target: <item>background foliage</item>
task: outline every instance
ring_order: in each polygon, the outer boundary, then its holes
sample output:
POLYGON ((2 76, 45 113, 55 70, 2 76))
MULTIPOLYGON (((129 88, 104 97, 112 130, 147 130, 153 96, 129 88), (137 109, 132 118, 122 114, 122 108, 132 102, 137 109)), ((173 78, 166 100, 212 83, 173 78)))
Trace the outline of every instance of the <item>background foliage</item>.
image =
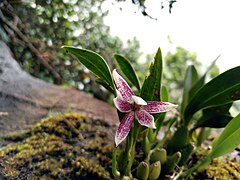
MULTIPOLYGON (((108 62, 112 66, 113 53, 119 53, 124 55, 133 61, 138 59, 141 53, 139 51, 139 43, 136 38, 128 41, 126 46, 118 37, 112 37, 110 34, 110 28, 102 22, 107 13, 102 11, 101 6, 103 0, 76 1, 58 0, 36 0, 35 2, 9 1, 5 0, 0 3, 0 38, 9 44, 9 46, 22 67, 36 77, 40 78, 53 83, 70 85, 94 94, 104 96, 104 94, 100 88, 93 83, 93 78, 88 71, 84 67, 80 65, 76 59, 63 55, 64 51, 60 50, 61 45, 71 45, 93 50, 101 54, 108 62)), ((106 97, 98 97, 103 99, 106 97)))
MULTIPOLYGON (((112 70, 114 67, 113 54, 120 54, 129 59, 136 70, 141 82, 144 80, 146 71, 153 57, 149 56, 144 64, 139 64, 138 60, 141 54, 139 51, 140 45, 136 37, 124 44, 118 37, 112 37, 110 34, 110 28, 104 24, 104 19, 107 15, 107 12, 102 12, 101 5, 105 0, 74 1, 60 0, 36 0, 35 2, 27 1, 13 1, 5 0, 0 3, 0 40, 6 41, 13 52, 15 57, 24 69, 34 76, 56 84, 69 85, 93 94, 98 98, 106 100, 109 94, 93 82, 94 78, 89 71, 85 68, 73 57, 66 56, 64 51, 60 50, 61 45, 69 45, 92 50, 102 55, 112 70)), ((188 64, 193 64, 197 67, 202 64, 196 60, 196 54, 192 53, 181 47, 177 47, 174 53, 169 52, 164 61, 163 84, 169 87, 172 102, 178 103, 181 92, 181 88, 183 87, 184 73, 188 64)), ((145 1, 133 1, 133 3, 140 6, 140 10, 145 10, 145 1)), ((169 8, 174 2, 169 0, 169 8)))

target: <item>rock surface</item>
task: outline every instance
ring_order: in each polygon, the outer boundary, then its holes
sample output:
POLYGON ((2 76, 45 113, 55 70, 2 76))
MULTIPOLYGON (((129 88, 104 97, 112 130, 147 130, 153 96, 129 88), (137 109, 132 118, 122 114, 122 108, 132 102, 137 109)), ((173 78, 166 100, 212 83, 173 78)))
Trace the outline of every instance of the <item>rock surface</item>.
POLYGON ((57 113, 74 112, 79 112, 91 117, 102 119, 111 125, 117 124, 117 113, 115 109, 106 103, 89 96, 84 93, 74 89, 68 88, 63 88, 43 81, 33 77, 21 69, 17 62, 13 58, 9 49, 4 43, 0 41, 0 112, 5 112, 0 115, 0 137, 5 134, 26 129, 37 122, 41 119, 47 117, 50 113, 59 112, 57 113))
POLYGON ((114 179, 111 175, 111 158, 114 145, 113 135, 116 129, 116 126, 111 126, 99 119, 89 118, 79 114, 70 113, 66 114, 53 116, 42 120, 27 130, 22 132, 9 135, 4 137, 4 140, 9 142, 9 145, 2 148, 0 148, 0 180, 15 179, 45 179, 49 180, 62 179, 80 179, 84 180, 99 179, 114 179))

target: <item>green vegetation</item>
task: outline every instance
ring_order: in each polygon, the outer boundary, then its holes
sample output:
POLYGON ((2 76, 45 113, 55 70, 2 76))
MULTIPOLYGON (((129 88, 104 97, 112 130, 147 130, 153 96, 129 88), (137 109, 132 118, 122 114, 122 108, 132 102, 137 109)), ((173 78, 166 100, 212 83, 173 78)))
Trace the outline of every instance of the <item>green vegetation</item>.
MULTIPOLYGON (((30 129, 22 132, 5 136, 0 142, 3 141, 11 142, 11 144, 0 149, 0 178, 7 178, 12 179, 16 178, 41 179, 72 179, 76 178, 87 179, 112 179, 111 175, 111 158, 113 147, 113 143, 107 138, 112 137, 113 132, 111 127, 100 120, 88 118, 79 114, 70 113, 63 115, 59 115, 45 119, 35 125, 30 129)), ((225 158, 223 159, 216 159, 202 172, 193 174, 192 179, 200 178, 201 179, 240 179, 240 174, 238 170, 240 167, 240 163, 233 159, 225 158)), ((192 154, 190 162, 192 166, 205 156, 207 151, 199 147, 196 153, 192 154)), ((163 163, 162 157, 154 156, 157 155, 153 153, 151 159, 153 161, 159 162, 159 157, 163 163)), ((150 166, 150 171, 151 177, 154 177, 154 170, 150 166)), ((153 165, 158 165, 158 163, 153 163, 153 165)))
POLYGON ((208 166, 206 173, 208 178, 211 179, 213 178, 217 180, 218 179, 240 179, 240 175, 239 171, 240 167, 240 163, 233 159, 232 160, 228 159, 223 160, 217 159, 216 160, 212 160, 214 161, 208 166))
POLYGON ((7 42, 17 60, 24 69, 34 76, 56 84, 69 85, 94 94, 100 98, 106 99, 106 92, 102 92, 100 88, 94 84, 94 77, 90 75, 88 70, 79 64, 75 58, 64 55, 65 52, 60 49, 62 45, 72 45, 92 50, 103 55, 109 65, 113 66, 112 60, 113 52, 123 54, 134 62, 141 54, 139 51, 139 43, 136 38, 128 41, 126 45, 117 37, 110 36, 110 28, 104 24, 103 20, 107 13, 102 11, 101 6, 104 0, 75 1, 49 0, 39 0, 37 1, 22 1, 18 3, 13 3, 16 1, 8 1, 0 2, 0 40, 7 42))
MULTIPOLYGON (((71 85, 84 90, 106 100, 110 93, 118 97, 113 101, 117 108, 120 122, 115 138, 115 148, 112 138, 116 128, 98 119, 90 118, 74 113, 52 117, 43 120, 29 130, 16 134, 5 136, 1 141, 14 143, 0 149, 0 178, 55 179, 102 179, 123 178, 154 179, 170 177, 174 179, 181 178, 186 179, 190 178, 239 179, 240 175, 237 170, 240 166, 236 159, 231 160, 227 159, 222 160, 216 159, 233 151, 240 143, 240 114, 234 117, 230 114, 229 110, 234 102, 240 99, 240 82, 236 77, 240 77, 240 66, 231 69, 219 75, 216 66, 212 75, 210 71, 214 68, 215 60, 203 75, 196 66, 201 65, 196 59, 196 55, 178 46, 176 54, 169 53, 166 58, 166 65, 163 64, 161 49, 159 48, 145 78, 138 78, 139 71, 134 71, 139 54, 138 50, 139 45, 136 39, 129 41, 127 50, 118 38, 109 36, 109 27, 103 25, 103 19, 106 13, 101 11, 101 4, 104 0, 78 1, 56 1, 49 0, 16 4, 5 1, 0 3, 0 36, 2 40, 7 41, 15 56, 23 67, 33 75, 54 83, 71 85), (211 142, 209 148, 203 151, 199 148, 210 134, 211 128, 224 128, 220 135, 211 142), (96 82, 110 91, 105 96, 100 92, 105 91, 93 84, 94 77, 88 72, 91 71, 96 77, 96 82), (72 56, 64 57, 64 51, 58 51, 62 44, 66 51, 77 57, 82 66, 72 56), (168 94, 175 95, 174 101, 179 103, 180 109, 176 110, 177 106, 168 102, 168 94), (115 71, 111 74, 118 65, 130 85, 115 71), (207 74, 212 78, 209 82, 205 82, 207 74), (111 61, 112 56, 116 59, 117 65, 111 61), (125 56, 117 55, 122 51, 126 52, 125 56), (163 132, 163 137, 159 138, 159 131, 163 132), (170 94, 168 90, 162 83, 170 87, 170 94), (167 111, 171 111, 170 116, 165 116, 167 111), (126 139, 125 148, 121 145, 126 139), (113 56, 112 51, 119 53, 113 56)), ((133 1, 143 8, 143 15, 145 12, 144 1, 133 1)))
MULTIPOLYGON (((199 173, 200 172, 193 173, 190 179, 211 179, 220 180, 225 179, 223 180, 234 179, 240 179, 240 175, 239 171, 240 167, 240 163, 235 157, 231 158, 226 156, 224 158, 216 159, 213 160, 206 168, 206 169, 199 173)), ((207 156, 207 150, 201 147, 200 149, 199 147, 191 157, 191 163, 194 164, 198 161, 203 159, 206 154, 207 156)))
MULTIPOLYGON (((160 47, 154 57, 154 61, 150 66, 148 75, 144 80, 140 89, 136 88, 134 93, 132 87, 138 87, 138 83, 135 71, 128 60, 119 56, 115 56, 118 66, 129 81, 130 85, 114 70, 112 76, 116 86, 117 95, 115 105, 119 113, 120 124, 117 130, 115 137, 116 151, 120 154, 118 158, 114 152, 112 171, 115 177, 122 177, 127 176, 131 178, 145 179, 158 176, 163 177, 167 177, 170 173, 175 178, 189 178, 193 172, 205 169, 214 159, 232 152, 240 144, 239 131, 240 113, 236 117, 232 117, 229 110, 233 102, 240 99, 239 93, 240 83, 236 78, 240 73, 240 66, 238 66, 218 75, 207 83, 205 82, 206 76, 214 66, 215 60, 212 64, 202 76, 199 76, 197 69, 192 65, 187 66, 183 83, 183 90, 182 101, 180 111, 175 110, 177 106, 168 102, 168 94, 166 88, 161 88, 162 64, 162 56, 160 47), (196 143, 199 147, 203 141, 207 139, 210 134, 209 130, 205 130, 206 126, 208 128, 225 128, 219 136, 213 140, 211 144, 211 149, 204 158, 192 166, 188 160, 194 152, 199 151, 194 147, 196 143), (167 159, 164 163, 155 158, 155 163, 152 158, 154 153, 162 154, 161 148, 165 149, 166 152, 163 159, 167 159), (172 116, 166 121, 164 112, 172 110, 172 116), (118 148, 118 145, 126 139, 125 149, 118 148), (164 133, 163 139, 158 139, 159 131, 163 129, 164 133), (138 149, 138 142, 142 142, 140 152, 138 149), (139 116, 139 111, 145 116, 139 116), (135 115, 138 116, 134 122, 135 115), (146 121, 144 125, 141 121, 146 121), (154 112, 153 116, 149 115, 154 112), (198 116, 194 117, 197 112, 198 116), (147 116, 152 118, 146 118, 147 116)), ((106 74, 110 74, 109 68, 99 54, 98 59, 94 60, 90 57, 96 56, 96 53, 64 45, 64 49, 77 57, 79 61, 97 76, 103 82, 102 84, 108 89, 112 88, 111 80, 106 78, 106 74), (94 67, 88 65, 94 63, 94 67), (107 73, 101 73, 107 70, 107 73)))

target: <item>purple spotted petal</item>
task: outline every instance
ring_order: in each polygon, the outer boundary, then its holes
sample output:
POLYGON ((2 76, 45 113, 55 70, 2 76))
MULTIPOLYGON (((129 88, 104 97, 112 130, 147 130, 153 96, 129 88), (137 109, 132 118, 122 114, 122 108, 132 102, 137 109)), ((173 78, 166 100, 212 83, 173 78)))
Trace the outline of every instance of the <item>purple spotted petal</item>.
POLYGON ((144 110, 139 110, 141 111, 137 111, 135 112, 136 114, 137 119, 140 124, 147 127, 151 128, 156 129, 156 127, 154 121, 154 117, 144 110))
POLYGON ((117 97, 113 99, 114 104, 119 111, 124 112, 130 112, 131 110, 132 105, 122 99, 121 97, 117 96, 117 97))
POLYGON ((147 106, 144 106, 144 110, 145 110, 150 113, 155 113, 166 112, 178 107, 179 106, 168 102, 164 102, 150 101, 152 102, 147 102, 147 106))
POLYGON ((117 89, 120 93, 123 99, 124 100, 129 102, 132 103, 132 97, 134 94, 134 93, 125 80, 117 73, 116 69, 114 69, 112 75, 113 73, 113 78, 117 89))
POLYGON ((129 112, 131 113, 126 114, 122 120, 115 135, 115 141, 117 147, 127 136, 130 131, 132 124, 134 120, 134 112, 129 112))

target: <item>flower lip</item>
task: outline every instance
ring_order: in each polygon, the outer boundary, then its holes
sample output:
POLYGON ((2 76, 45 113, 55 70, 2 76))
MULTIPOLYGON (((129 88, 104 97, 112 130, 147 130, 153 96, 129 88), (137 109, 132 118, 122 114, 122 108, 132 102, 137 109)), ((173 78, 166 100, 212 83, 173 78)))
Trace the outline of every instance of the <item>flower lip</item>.
POLYGON ((135 104, 140 105, 147 105, 147 102, 145 101, 140 97, 133 95, 132 97, 132 101, 133 100, 135 104))

